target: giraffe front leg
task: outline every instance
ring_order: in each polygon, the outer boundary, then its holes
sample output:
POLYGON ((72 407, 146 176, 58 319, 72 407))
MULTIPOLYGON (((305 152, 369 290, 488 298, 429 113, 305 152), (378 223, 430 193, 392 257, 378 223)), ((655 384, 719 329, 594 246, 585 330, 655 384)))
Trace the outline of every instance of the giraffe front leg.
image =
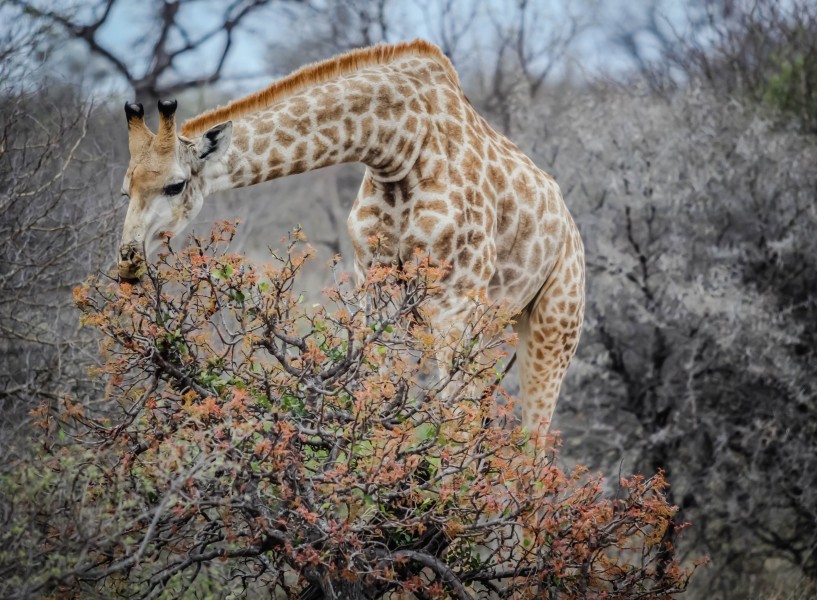
POLYGON ((560 262, 549 281, 533 302, 529 311, 519 317, 515 329, 519 337, 517 351, 523 424, 532 436, 544 436, 549 429, 565 374, 577 347, 583 320, 584 306, 584 279, 582 269, 574 262, 567 265, 560 262))

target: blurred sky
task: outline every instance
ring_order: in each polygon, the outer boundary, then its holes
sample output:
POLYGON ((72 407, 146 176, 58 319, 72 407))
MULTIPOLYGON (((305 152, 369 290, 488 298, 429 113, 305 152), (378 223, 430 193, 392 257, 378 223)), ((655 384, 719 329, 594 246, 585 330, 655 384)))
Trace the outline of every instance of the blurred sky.
MULTIPOLYGON (((565 26, 571 16, 589 24, 578 38, 572 52, 572 67, 580 77, 583 70, 589 73, 618 72, 633 65, 624 50, 612 43, 619 27, 643 20, 651 4, 659 3, 661 17, 671 27, 679 27, 694 2, 650 0, 539 0, 540 16, 536 23, 530 23, 533 35, 544 29, 565 26)), ((225 71, 235 77, 259 75, 266 79, 272 74, 271 61, 274 48, 286 47, 290 41, 301 43, 315 33, 307 18, 291 18, 297 9, 275 3, 270 7, 261 9, 255 13, 234 39, 234 49, 229 58, 225 71)), ((100 32, 102 38, 110 47, 124 50, 131 48, 136 59, 143 42, 142 37, 153 25, 151 16, 156 9, 154 3, 136 0, 117 3, 109 21, 100 32)), ((422 1, 391 0, 388 5, 390 13, 400 15, 388 41, 421 37, 434 40, 436 27, 434 4, 424 10, 422 1)), ((508 3, 501 0, 458 1, 454 8, 464 13, 475 7, 480 15, 474 22, 469 39, 477 44, 485 32, 510 14, 508 3)), ((218 25, 226 3, 219 0, 199 0, 180 9, 193 37, 200 35, 218 25)), ((224 36, 218 35, 196 55, 189 55, 181 66, 188 75, 214 64, 224 43, 224 36)), ((647 50, 651 42, 649 36, 642 36, 639 41, 647 50)), ((256 83, 251 81, 238 81, 239 87, 256 83)))
MULTIPOLYGON (((634 65, 633 60, 621 45, 613 43, 622 28, 636 28, 646 21, 650 6, 657 5, 662 28, 680 30, 686 22, 688 13, 700 6, 701 0, 531 0, 530 4, 537 7, 535 16, 525 23, 535 44, 537 35, 546 36, 565 28, 573 18, 584 24, 572 47, 568 59, 560 64, 561 74, 577 78, 600 75, 617 75, 634 65)), ((301 57, 293 47, 304 47, 317 35, 315 18, 295 5, 280 1, 256 11, 236 33, 224 72, 227 77, 220 85, 235 93, 252 90, 293 67, 295 63, 327 57, 323 55, 301 57), (288 53, 287 60, 276 61, 276 53, 288 53)), ((147 68, 146 60, 156 24, 154 18, 159 2, 150 0, 121 0, 116 3, 108 20, 98 33, 101 41, 140 73, 147 68)), ((452 0, 455 13, 465 15, 476 9, 477 15, 463 44, 466 50, 453 57, 458 70, 479 64, 480 56, 492 52, 491 37, 497 26, 514 26, 513 2, 506 0, 452 0)), ((389 33, 389 42, 420 37, 434 41, 438 40, 440 0, 387 0, 387 8, 393 29, 389 33)), ((224 0, 196 0, 182 4, 179 19, 185 24, 189 36, 194 39, 218 26, 228 2, 224 0)), ((217 62, 225 37, 219 33, 198 52, 189 54, 177 65, 185 78, 208 74, 217 62)), ((75 12, 78 19, 89 23, 98 12, 101 2, 66 0, 31 0, 34 5, 64 13, 75 12)), ((98 92, 126 92, 124 83, 105 79, 98 92)), ((639 46, 649 55, 654 38, 642 33, 638 38, 639 46)), ((76 46, 60 60, 83 60, 83 50, 76 46)), ((0 30, 15 27, 14 19, 1 19, 0 30)), ((100 73, 107 72, 109 65, 95 58, 100 73)), ((178 32, 174 32, 176 44, 184 42, 178 32)), ((343 0, 312 0, 316 2, 339 2, 343 0)))

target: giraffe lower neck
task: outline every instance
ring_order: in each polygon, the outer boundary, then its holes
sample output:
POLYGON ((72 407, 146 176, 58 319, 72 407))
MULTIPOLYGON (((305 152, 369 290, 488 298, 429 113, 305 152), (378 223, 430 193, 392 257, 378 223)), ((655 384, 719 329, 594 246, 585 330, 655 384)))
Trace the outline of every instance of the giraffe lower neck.
POLYGON ((425 120, 417 109, 421 104, 408 98, 386 93, 360 78, 351 77, 345 80, 328 83, 280 102, 273 106, 238 120, 234 124, 231 148, 214 171, 209 191, 246 186, 277 178, 347 162, 361 162, 367 165, 376 179, 386 182, 401 180, 407 175, 418 158, 426 132, 425 120))

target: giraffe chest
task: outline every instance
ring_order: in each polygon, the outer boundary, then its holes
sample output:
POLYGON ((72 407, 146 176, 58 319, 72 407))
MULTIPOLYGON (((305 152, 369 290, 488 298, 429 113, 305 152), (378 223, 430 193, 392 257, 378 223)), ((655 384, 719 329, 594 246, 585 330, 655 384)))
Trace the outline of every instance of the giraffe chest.
POLYGON ((372 260, 401 262, 410 258, 417 249, 430 255, 437 262, 450 262, 462 221, 461 211, 451 206, 444 195, 427 191, 418 186, 396 185, 380 190, 374 189, 365 181, 349 216, 348 226, 355 252, 356 261, 363 265, 370 264, 372 260))

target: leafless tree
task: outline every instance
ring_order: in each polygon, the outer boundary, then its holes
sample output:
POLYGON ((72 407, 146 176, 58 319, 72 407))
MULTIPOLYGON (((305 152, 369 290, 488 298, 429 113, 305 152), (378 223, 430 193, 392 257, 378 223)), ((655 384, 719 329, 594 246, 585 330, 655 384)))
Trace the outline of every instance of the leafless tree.
POLYGON ((214 11, 214 4, 205 0, 152 0, 153 25, 148 35, 141 40, 139 51, 134 53, 129 49, 111 46, 101 39, 100 32, 110 21, 112 12, 117 9, 127 9, 127 3, 116 0, 101 0, 91 9, 92 17, 86 20, 76 14, 51 8, 46 4, 24 0, 11 0, 12 4, 22 11, 25 16, 58 25, 68 37, 83 42, 91 53, 104 59, 110 66, 112 71, 124 79, 133 88, 137 101, 155 100, 161 96, 171 96, 186 89, 214 83, 225 77, 225 65, 234 45, 235 38, 261 10, 273 4, 273 0, 232 0, 219 5, 220 17, 217 22, 200 32, 195 30, 196 21, 189 16, 196 11, 214 11), (219 41, 221 45, 210 68, 194 74, 183 71, 179 68, 180 63, 219 41))
POLYGON ((114 230, 109 225, 123 207, 111 190, 111 182, 103 173, 111 172, 108 149, 96 144, 108 115, 77 98, 69 90, 52 88, 3 93, 0 115, 0 299, 0 345, 3 357, 0 369, 0 403, 5 414, 0 432, 0 448, 14 435, 33 404, 42 399, 55 400, 65 389, 81 389, 87 381, 87 367, 94 359, 88 352, 89 336, 79 332, 75 313, 71 308, 71 288, 81 282, 89 272, 105 267, 112 253, 114 230))
POLYGON ((682 87, 691 81, 702 81, 727 96, 738 95, 794 115, 811 132, 817 131, 817 36, 817 6, 810 0, 779 2, 775 0, 697 0, 686 6, 686 24, 670 16, 672 4, 654 0, 642 7, 641 11, 628 10, 616 26, 614 41, 626 51, 655 91, 662 92, 682 87))
POLYGON ((339 52, 390 40, 391 24, 387 11, 390 0, 352 0, 343 2, 314 0, 308 4, 310 11, 314 14, 322 15, 321 21, 325 22, 328 27, 330 37, 339 52))
POLYGON ((586 3, 551 2, 546 0, 516 0, 511 3, 502 3, 488 10, 488 16, 494 34, 479 76, 481 80, 481 102, 489 112, 498 118, 500 128, 511 133, 515 116, 525 110, 523 105, 538 97, 546 82, 551 81, 555 72, 561 67, 565 67, 568 55, 578 38, 591 24, 592 2, 586 3))
MULTIPOLYGON (((679 41, 678 34, 668 13, 674 6, 662 0, 651 0, 635 4, 622 6, 619 16, 614 22, 609 33, 614 44, 619 46, 643 73, 647 72, 656 54, 674 52, 679 41)), ((694 0, 686 5, 683 9, 689 17, 689 29, 694 30, 706 25, 706 18, 697 13, 705 11, 698 1, 694 0)), ((679 5, 675 5, 676 11, 679 5)))
POLYGON ((464 2, 456 0, 428 0, 421 4, 424 17, 426 21, 432 29, 434 40, 448 57, 456 64, 460 62, 463 47, 469 38, 473 41, 473 28, 483 5, 476 2, 464 2))

